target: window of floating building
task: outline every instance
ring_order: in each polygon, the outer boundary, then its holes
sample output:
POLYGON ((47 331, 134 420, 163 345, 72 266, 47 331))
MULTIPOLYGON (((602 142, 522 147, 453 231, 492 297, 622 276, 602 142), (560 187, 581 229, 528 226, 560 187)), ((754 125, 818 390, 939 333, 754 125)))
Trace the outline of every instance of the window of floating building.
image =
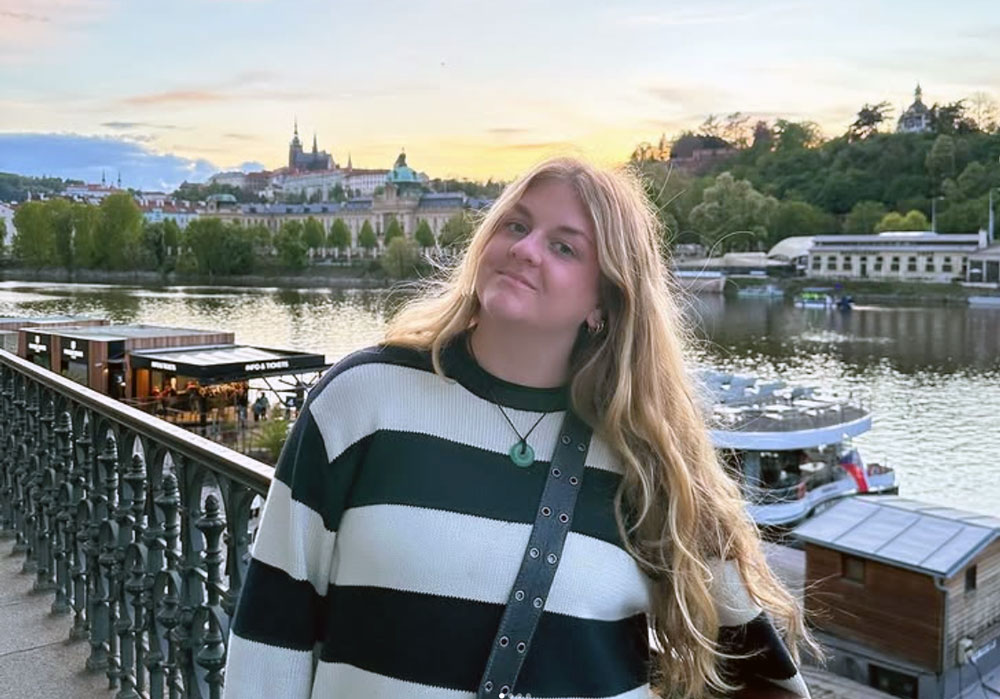
POLYGON ((841 573, 842 577, 853 582, 864 584, 865 578, 865 560, 858 557, 842 554, 841 559, 841 573))
POLYGON ((833 255, 827 256, 827 270, 833 271, 837 269, 836 264, 837 257, 833 255))
POLYGON ((843 260, 842 267, 843 271, 848 271, 852 269, 852 256, 845 256, 843 260))
POLYGON ((917 257, 909 257, 907 263, 907 272, 917 272, 917 257))
POLYGON ((875 271, 879 271, 879 272, 883 270, 884 258, 881 256, 876 256, 875 263, 874 267, 875 271))
POLYGON ((914 699, 918 698, 918 682, 915 676, 903 673, 873 664, 869 664, 869 685, 881 691, 896 697, 910 698, 914 699))
POLYGON ((929 256, 925 258, 925 272, 934 272, 934 260, 933 256, 929 256))
POLYGON ((812 270, 821 270, 821 256, 812 256, 812 270))
POLYGON ((964 278, 967 274, 967 258, 961 256, 960 261, 961 267, 961 271, 960 273, 964 278))
POLYGON ((949 255, 944 257, 944 262, 942 266, 942 271, 947 272, 953 272, 952 259, 949 255))
POLYGON ((968 592, 974 591, 977 587, 977 565, 972 565, 967 568, 965 572, 965 591, 968 592))
POLYGON ((895 256, 891 258, 890 271, 897 272, 900 270, 900 258, 895 256))

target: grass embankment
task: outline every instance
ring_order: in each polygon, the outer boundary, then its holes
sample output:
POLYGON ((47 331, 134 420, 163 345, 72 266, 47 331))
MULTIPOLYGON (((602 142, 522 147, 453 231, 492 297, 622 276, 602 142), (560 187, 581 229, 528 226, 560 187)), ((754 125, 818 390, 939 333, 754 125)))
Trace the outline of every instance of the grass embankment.
POLYGON ((880 302, 959 304, 966 304, 969 296, 997 293, 987 289, 967 288, 957 283, 916 282, 892 280, 840 280, 803 277, 789 278, 731 277, 727 280, 726 295, 736 295, 737 289, 768 284, 774 284, 782 288, 787 296, 794 296, 806 287, 827 287, 839 294, 851 295, 857 302, 867 303, 880 302))

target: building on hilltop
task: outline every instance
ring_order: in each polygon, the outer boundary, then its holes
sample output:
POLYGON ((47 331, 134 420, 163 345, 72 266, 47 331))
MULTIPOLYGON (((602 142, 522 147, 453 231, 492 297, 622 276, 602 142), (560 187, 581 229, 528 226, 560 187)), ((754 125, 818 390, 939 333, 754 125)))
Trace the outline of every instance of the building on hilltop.
POLYGON ((703 174, 717 163, 730 159, 737 154, 738 150, 725 140, 716 136, 687 134, 677 140, 671 147, 669 162, 673 167, 689 173, 698 175, 703 174))
POLYGON ((931 117, 931 110, 922 102, 922 90, 918 82, 914 94, 914 101, 901 115, 898 121, 897 129, 897 133, 927 133, 932 130, 931 117))
POLYGON ((319 171, 335 169, 336 166, 332 157, 325 151, 318 151, 316 135, 314 134, 311 152, 304 152, 299 136, 296 119, 294 127, 294 135, 289 147, 288 169, 295 171, 319 171))

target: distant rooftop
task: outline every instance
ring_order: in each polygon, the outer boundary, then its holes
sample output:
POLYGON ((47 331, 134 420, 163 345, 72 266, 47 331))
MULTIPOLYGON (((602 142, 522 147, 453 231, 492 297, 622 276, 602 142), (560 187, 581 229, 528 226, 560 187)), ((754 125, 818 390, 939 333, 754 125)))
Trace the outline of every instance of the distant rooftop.
POLYGON ((136 338, 168 337, 198 335, 216 335, 223 331, 170 327, 146 325, 109 325, 90 327, 74 326, 53 328, 51 334, 89 340, 116 340, 136 338))
POLYGON ((873 496, 845 499, 796 528, 793 534, 801 540, 922 573, 949 578, 955 575, 975 556, 1000 537, 1000 519, 967 511, 933 505, 895 496, 873 496))

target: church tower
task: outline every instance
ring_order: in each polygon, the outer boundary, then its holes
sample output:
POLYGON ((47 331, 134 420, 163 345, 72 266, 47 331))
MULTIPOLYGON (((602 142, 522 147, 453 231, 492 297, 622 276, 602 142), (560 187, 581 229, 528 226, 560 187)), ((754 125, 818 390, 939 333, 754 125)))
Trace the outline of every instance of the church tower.
POLYGON ((303 150, 299 137, 296 117, 294 124, 294 134, 289 149, 288 167, 291 169, 297 169, 303 150))

